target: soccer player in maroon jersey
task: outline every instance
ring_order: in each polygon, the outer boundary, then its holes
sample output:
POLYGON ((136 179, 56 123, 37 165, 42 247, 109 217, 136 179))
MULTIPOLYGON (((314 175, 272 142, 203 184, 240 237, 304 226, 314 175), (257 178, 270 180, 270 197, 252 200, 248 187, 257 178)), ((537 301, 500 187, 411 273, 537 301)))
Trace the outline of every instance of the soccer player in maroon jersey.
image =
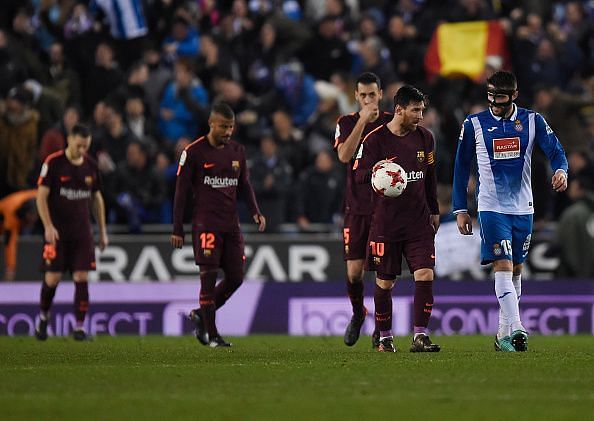
POLYGON ((265 217, 260 213, 249 178, 244 147, 231 139, 235 122, 234 112, 226 103, 220 103, 213 106, 209 118, 209 132, 186 147, 180 157, 174 201, 174 217, 171 243, 174 248, 182 248, 184 241, 183 216, 187 198, 193 195, 192 230, 192 238, 195 260, 200 269, 201 288, 199 301, 200 308, 191 311, 190 316, 196 326, 196 337, 202 344, 214 347, 231 347, 218 333, 215 322, 215 313, 242 284, 244 275, 244 241, 240 229, 236 203, 238 191, 242 193, 247 202, 255 223, 259 225, 259 231, 264 231, 266 224, 265 217), (224 279, 216 286, 217 272, 220 267, 224 273, 224 279))
POLYGON ((425 95, 413 86, 406 85, 398 90, 394 98, 394 116, 390 122, 375 129, 364 139, 360 156, 355 163, 357 183, 369 184, 374 164, 383 161, 393 161, 402 166, 407 174, 408 184, 403 193, 395 198, 376 196, 369 236, 366 265, 366 269, 376 271, 376 284, 374 298, 376 324, 380 331, 379 352, 395 352, 392 331, 392 289, 397 276, 401 274, 401 263, 403 254, 415 281, 414 308, 414 335, 410 352, 436 352, 440 350, 439 345, 432 343, 427 333, 427 328, 433 305, 433 285, 435 254, 434 238, 439 226, 439 212, 437 199, 433 136, 428 130, 418 124, 422 121, 426 100, 425 95))
POLYGON ((38 182, 37 205, 39 215, 44 227, 43 269, 45 274, 41 292, 39 320, 36 327, 36 339, 47 340, 47 327, 50 316, 50 310, 57 286, 64 271, 70 270, 75 284, 74 306, 76 321, 76 326, 73 334, 75 341, 88 339, 83 326, 89 303, 88 282, 88 272, 96 268, 93 236, 89 214, 92 208, 99 230, 99 246, 102 251, 109 243, 106 229, 104 201, 100 190, 101 185, 97 163, 87 155, 91 142, 90 130, 85 126, 76 123, 68 135, 66 149, 50 154, 46 159, 42 167, 38 182))
MULTIPOLYGON (((355 180, 355 172, 354 163, 363 138, 371 131, 391 120, 392 114, 379 111, 379 103, 382 98, 381 82, 378 76, 370 72, 360 74, 356 81, 355 96, 361 111, 342 116, 338 119, 335 136, 334 148, 338 155, 339 160, 347 165, 347 185, 344 204, 343 255, 347 269, 347 291, 353 310, 353 315, 344 335, 344 341, 347 346, 353 346, 357 341, 360 335, 360 331, 368 311, 364 306, 364 286, 363 281, 364 267, 371 216, 373 208, 373 194, 370 184, 357 184, 355 180)), ((372 343, 374 347, 379 346, 379 334, 377 330, 372 337, 372 343)))

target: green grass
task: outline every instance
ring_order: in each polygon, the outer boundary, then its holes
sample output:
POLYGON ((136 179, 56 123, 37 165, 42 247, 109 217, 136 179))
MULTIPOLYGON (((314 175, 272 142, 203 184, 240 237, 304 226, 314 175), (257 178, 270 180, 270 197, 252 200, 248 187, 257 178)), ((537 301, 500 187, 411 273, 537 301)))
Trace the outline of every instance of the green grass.
POLYGON ((530 337, 530 351, 516 354, 494 353, 491 338, 480 336, 434 337, 443 346, 440 354, 412 354, 408 352, 409 338, 397 338, 398 353, 382 354, 371 350, 369 338, 362 338, 354 348, 344 346, 341 338, 300 338, 281 336, 255 336, 233 339, 234 347, 229 349, 210 349, 201 345, 192 337, 170 338, 156 337, 99 337, 88 343, 77 343, 67 338, 51 338, 43 344, 26 337, 0 337, 0 420, 55 419, 201 419, 258 420, 269 419, 372 420, 384 418, 396 420, 421 419, 518 420, 591 419, 594 406, 594 340, 592 336, 562 337, 530 337))

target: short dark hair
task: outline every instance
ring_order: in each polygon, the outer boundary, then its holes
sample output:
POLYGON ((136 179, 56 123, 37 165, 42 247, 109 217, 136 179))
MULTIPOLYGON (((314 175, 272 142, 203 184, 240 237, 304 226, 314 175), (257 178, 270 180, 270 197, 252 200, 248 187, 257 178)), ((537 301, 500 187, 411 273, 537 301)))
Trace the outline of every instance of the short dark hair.
POLYGON ((395 108, 398 104, 402 107, 406 107, 412 102, 422 102, 427 106, 428 99, 426 95, 414 86, 410 85, 405 85, 399 88, 393 99, 395 108))
POLYGON ((493 86, 498 89, 508 89, 517 90, 517 80, 514 74, 510 72, 504 71, 497 71, 487 79, 487 84, 493 86))
POLYGON ((211 109, 211 115, 216 114, 217 114, 227 119, 234 119, 235 117, 234 111, 232 109, 227 103, 223 102, 219 102, 219 103, 214 104, 211 109))
POLYGON ((380 89, 382 89, 381 82, 380 78, 374 73, 370 72, 365 72, 361 74, 360 74, 358 78, 356 80, 355 86, 358 86, 359 82, 360 83, 364 85, 367 85, 375 83, 378 87, 380 89))
POLYGON ((76 123, 72 128, 69 134, 72 136, 79 136, 85 138, 87 138, 91 136, 91 132, 88 126, 82 124, 76 123))

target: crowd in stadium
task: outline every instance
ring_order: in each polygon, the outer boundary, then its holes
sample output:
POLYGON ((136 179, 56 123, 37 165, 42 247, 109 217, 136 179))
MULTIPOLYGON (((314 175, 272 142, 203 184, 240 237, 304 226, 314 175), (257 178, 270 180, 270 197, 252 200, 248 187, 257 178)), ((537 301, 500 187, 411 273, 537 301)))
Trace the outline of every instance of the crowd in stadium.
MULTIPOLYGON (((255 192, 273 231, 282 223, 291 222, 306 230, 312 223, 334 223, 341 212, 345 172, 332 149, 337 117, 357 110, 353 81, 361 72, 370 71, 380 76, 384 91, 383 109, 391 111, 394 92, 405 83, 413 84, 429 95, 430 103, 422 124, 435 134, 440 203, 444 219, 448 219, 454 157, 462 120, 469 112, 486 108, 485 80, 491 71, 507 66, 517 74, 520 93, 517 103, 542 113, 561 141, 569 158, 570 176, 590 173, 594 156, 594 1, 383 0, 91 0, 3 0, 0 23, 0 199, 20 190, 34 188, 42 161, 51 153, 64 147, 66 133, 77 122, 86 122, 92 129, 91 153, 99 162, 110 224, 126 224, 132 232, 139 232, 146 223, 171 224, 177 160, 184 147, 209 130, 206 123, 210 106, 217 101, 229 102, 236 114, 235 139, 246 146, 255 192), (423 62, 438 23, 497 20, 505 32, 509 57, 491 57, 481 78, 428 76, 423 62)), ((533 162, 535 222, 557 220, 572 201, 568 194, 553 195, 547 184, 551 174, 543 154, 535 154, 533 162)))

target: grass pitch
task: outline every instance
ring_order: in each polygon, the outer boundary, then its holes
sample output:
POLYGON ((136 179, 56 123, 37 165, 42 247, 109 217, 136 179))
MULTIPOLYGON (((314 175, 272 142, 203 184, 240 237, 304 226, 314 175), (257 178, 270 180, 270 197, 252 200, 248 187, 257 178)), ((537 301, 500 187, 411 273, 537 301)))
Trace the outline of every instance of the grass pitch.
POLYGON ((341 420, 407 419, 496 420, 508 419, 531 420, 592 419, 594 404, 594 340, 592 336, 560 337, 530 337, 529 352, 512 354, 493 352, 492 338, 480 336, 434 337, 442 346, 442 352, 434 354, 412 354, 408 352, 410 338, 396 338, 397 354, 385 354, 372 351, 369 337, 363 337, 350 349, 337 337, 315 338, 311 337, 261 336, 233 338, 234 346, 229 349, 210 349, 199 344, 193 337, 172 338, 154 337, 98 337, 93 342, 77 343, 69 338, 50 338, 45 344, 23 337, 16 338, 0 337, 0 420, 57 419, 103 419, 286 420, 300 419, 341 420))

